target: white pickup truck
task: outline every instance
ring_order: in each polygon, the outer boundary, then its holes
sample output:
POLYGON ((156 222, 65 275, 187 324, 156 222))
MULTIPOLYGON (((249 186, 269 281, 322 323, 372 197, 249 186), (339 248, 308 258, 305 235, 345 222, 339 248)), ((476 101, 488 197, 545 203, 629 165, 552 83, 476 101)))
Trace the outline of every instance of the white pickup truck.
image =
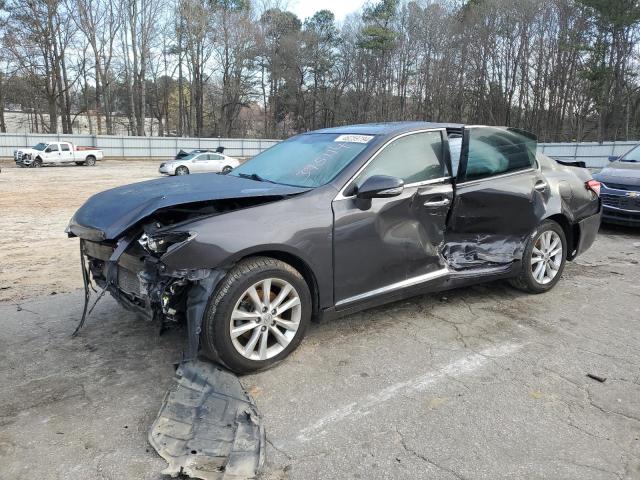
POLYGON ((17 165, 21 167, 40 167, 44 165, 57 165, 73 163, 80 165, 94 166, 96 161, 104 159, 103 151, 92 147, 80 147, 68 142, 53 142, 49 143, 39 143, 31 148, 25 148, 14 151, 14 159, 17 165))

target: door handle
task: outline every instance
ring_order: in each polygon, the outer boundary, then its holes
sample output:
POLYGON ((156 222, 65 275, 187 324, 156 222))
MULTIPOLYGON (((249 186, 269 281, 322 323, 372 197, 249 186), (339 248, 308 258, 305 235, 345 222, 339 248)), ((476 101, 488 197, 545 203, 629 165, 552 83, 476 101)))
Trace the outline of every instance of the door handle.
POLYGON ((429 200, 424 203, 425 208, 426 207, 437 207, 446 206, 450 204, 450 200, 448 198, 444 198, 440 200, 429 200))
POLYGON ((539 180, 534 186, 534 188, 536 191, 543 192, 547 189, 548 185, 545 181, 539 180))

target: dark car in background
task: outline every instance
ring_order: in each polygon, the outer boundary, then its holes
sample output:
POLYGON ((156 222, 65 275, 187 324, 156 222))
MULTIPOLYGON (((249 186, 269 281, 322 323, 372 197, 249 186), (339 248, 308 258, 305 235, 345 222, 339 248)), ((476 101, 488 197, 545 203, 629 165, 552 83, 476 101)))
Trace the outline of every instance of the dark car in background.
POLYGON ((271 147, 224 176, 211 174, 165 178, 120 187, 94 195, 76 212, 67 229, 70 236, 79 236, 85 285, 85 312, 92 281, 113 295, 121 305, 160 322, 187 322, 186 360, 196 357, 200 344, 205 355, 240 373, 262 369, 284 358, 298 346, 312 318, 335 317, 426 292, 433 292, 498 279, 508 279, 515 287, 531 293, 545 293, 559 281, 566 261, 571 260, 592 245, 601 221, 599 186, 586 169, 562 165, 537 152, 535 136, 513 128, 410 122, 346 126, 304 133, 271 147), (460 146, 450 150, 449 139, 460 146))
POLYGON ((640 144, 620 157, 610 157, 611 163, 593 176, 601 183, 601 197, 603 205, 603 222, 632 226, 640 226, 640 144))

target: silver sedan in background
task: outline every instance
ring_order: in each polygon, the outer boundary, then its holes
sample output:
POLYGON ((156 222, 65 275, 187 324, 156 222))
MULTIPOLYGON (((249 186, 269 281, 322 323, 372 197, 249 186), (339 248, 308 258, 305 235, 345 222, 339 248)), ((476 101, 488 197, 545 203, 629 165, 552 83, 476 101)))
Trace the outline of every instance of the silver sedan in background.
POLYGON ((206 152, 200 153, 192 153, 180 159, 177 159, 162 163, 159 168, 160 174, 173 175, 186 175, 192 173, 212 172, 219 173, 227 173, 240 164, 239 160, 225 155, 221 153, 206 152))

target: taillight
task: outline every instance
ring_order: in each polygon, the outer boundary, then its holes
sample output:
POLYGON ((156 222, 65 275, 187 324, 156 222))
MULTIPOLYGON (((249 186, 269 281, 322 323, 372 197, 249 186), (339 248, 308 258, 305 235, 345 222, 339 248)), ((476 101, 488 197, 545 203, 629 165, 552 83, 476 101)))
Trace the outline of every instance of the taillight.
POLYGON ((592 191, 598 196, 600 195, 601 185, 602 184, 598 181, 593 179, 586 182, 585 186, 587 189, 592 191))

